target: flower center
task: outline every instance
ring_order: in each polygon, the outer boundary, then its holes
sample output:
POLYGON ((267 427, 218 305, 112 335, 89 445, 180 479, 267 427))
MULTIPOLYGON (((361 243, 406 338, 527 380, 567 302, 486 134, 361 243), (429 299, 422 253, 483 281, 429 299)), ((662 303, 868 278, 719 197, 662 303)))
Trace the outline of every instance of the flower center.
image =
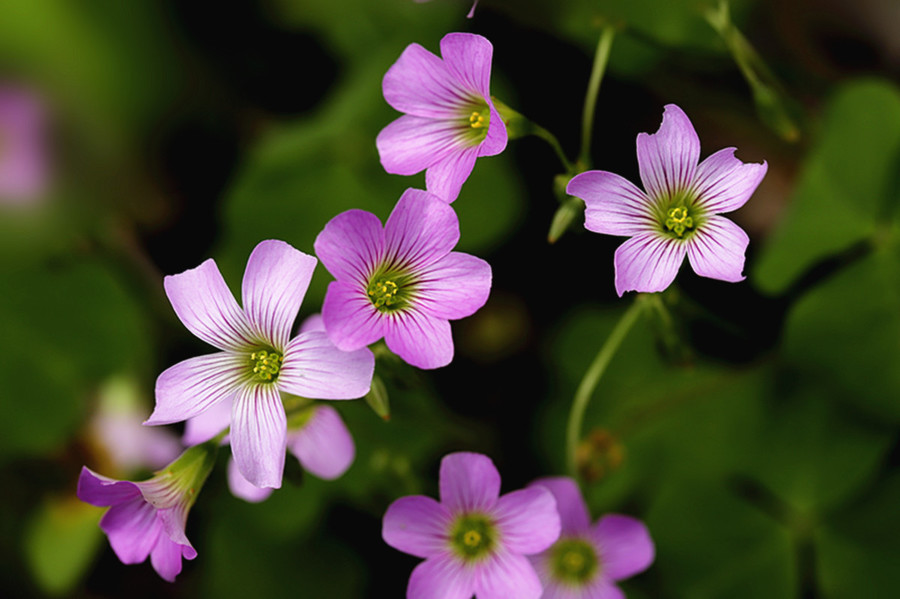
POLYGON ((560 581, 575 584, 583 584, 591 580, 599 570, 599 561, 594 546, 586 540, 579 538, 569 538, 558 541, 552 548, 550 562, 551 570, 555 578, 560 581))
POLYGON ((255 377, 264 382, 274 382, 277 378, 283 362, 283 355, 272 350, 258 350, 250 354, 250 361, 253 373, 255 377))
POLYGON ((495 546, 496 538, 496 533, 493 521, 485 515, 479 514, 467 514, 459 517, 452 529, 450 536, 450 546, 459 556, 469 560, 480 558, 488 555, 495 546))
POLYGON ((482 128, 488 125, 490 118, 489 114, 483 114, 476 111, 471 114, 469 118, 470 126, 471 128, 476 129, 482 128))
POLYGON ((478 99, 473 99, 472 103, 462 109, 459 116, 461 125, 459 133, 465 144, 477 145, 483 142, 486 137, 488 130, 491 116, 489 107, 482 101, 478 99))
POLYGON ((402 299, 396 297, 400 288, 394 281, 387 278, 381 278, 370 284, 367 290, 367 294, 376 308, 389 308, 402 299))
POLYGON ((682 237, 688 231, 694 228, 694 220, 690 215, 687 207, 681 206, 668 209, 665 225, 668 230, 674 232, 678 237, 682 237))

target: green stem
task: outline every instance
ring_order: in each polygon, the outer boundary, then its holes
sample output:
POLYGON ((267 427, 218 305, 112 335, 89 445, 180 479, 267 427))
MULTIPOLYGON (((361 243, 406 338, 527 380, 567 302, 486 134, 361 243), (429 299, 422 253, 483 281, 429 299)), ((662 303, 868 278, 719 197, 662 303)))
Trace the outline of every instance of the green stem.
POLYGON ((575 394, 569 417, 567 429, 567 467, 571 477, 577 477, 576 451, 581 437, 581 431, 585 412, 591 397, 607 367, 624 339, 646 304, 645 296, 639 294, 634 302, 622 316, 587 370, 575 394))
POLYGON ((591 75, 585 100, 582 127, 582 142, 579 162, 588 165, 590 160, 590 148, 593 126, 593 120, 597 98, 601 82, 606 69, 615 32, 613 26, 605 26, 602 32, 597 47, 591 75))
POLYGON ((570 161, 569 161, 556 137, 550 132, 542 127, 534 125, 533 135, 537 136, 547 142, 553 149, 562 163, 567 173, 571 175, 575 172, 574 167, 570 161))

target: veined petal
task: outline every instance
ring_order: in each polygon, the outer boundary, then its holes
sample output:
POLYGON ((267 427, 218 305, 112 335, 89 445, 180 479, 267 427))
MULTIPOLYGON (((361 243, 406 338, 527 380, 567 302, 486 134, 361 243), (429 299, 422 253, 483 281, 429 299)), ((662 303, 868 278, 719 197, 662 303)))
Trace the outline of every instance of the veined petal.
POLYGON ((391 504, 384 515, 382 533, 384 541, 394 548, 417 557, 426 558, 439 555, 446 551, 448 543, 448 537, 452 516, 446 507, 429 497, 417 495, 399 498, 391 504))
POLYGON ((642 233, 627 240, 615 251, 615 284, 618 295, 622 296, 624 292, 632 290, 640 292, 657 292, 666 289, 675 278, 687 251, 685 242, 669 238, 657 233, 642 233))
POLYGON ((452 120, 437 120, 411 115, 403 115, 393 121, 380 131, 376 139, 376 144, 382 166, 389 174, 412 175, 474 147, 465 138, 465 120, 462 116, 452 120))
POLYGON ((454 210, 439 198, 428 192, 410 188, 402 194, 386 223, 384 231, 385 265, 394 265, 412 274, 446 256, 455 246, 460 237, 458 219, 454 210))
POLYGON ((454 351, 451 330, 448 320, 434 317, 418 309, 406 309, 382 315, 385 322, 385 341, 389 349, 411 365, 423 369, 432 369, 445 366, 452 361, 454 351))
POLYGON ((449 33, 443 37, 440 43, 441 53, 444 63, 449 71, 462 88, 481 98, 490 98, 490 78, 493 47, 489 40, 479 35, 467 33, 449 33))
POLYGON ((222 401, 216 402, 207 409, 196 416, 186 420, 184 433, 182 437, 182 443, 187 446, 197 445, 211 439, 224 430, 230 425, 233 401, 234 394, 222 401))
POLYGON ((529 560, 524 556, 510 552, 504 551, 494 554, 488 563, 480 564, 477 570, 475 592, 478 599, 508 599, 512 597, 519 599, 539 599, 542 594, 542 584, 529 560))
POLYGON ((609 514, 600 519, 591 532, 592 539, 600 551, 600 558, 604 575, 614 581, 632 576, 648 568, 654 559, 655 553, 654 544, 646 527, 641 521, 631 517, 614 514, 609 514))
POLYGON ((267 240, 258 244, 249 257, 242 284, 242 295, 245 314, 259 336, 280 351, 287 343, 299 308, 311 280, 317 261, 315 257, 305 254, 280 240, 267 240))
POLYGON ((228 399, 245 382, 249 368, 249 358, 244 354, 224 352, 200 356, 185 360, 167 369, 157 378, 155 391, 156 403, 154 411, 145 423, 149 425, 167 424, 189 419, 198 415, 218 402, 228 399))
POLYGON ((654 227, 656 223, 652 208, 652 203, 646 194, 625 178, 607 171, 588 171, 575 176, 567 185, 567 193, 585 201, 585 228, 591 231, 604 234, 630 236, 645 232, 654 227))
POLYGON ((508 134, 505 123, 491 101, 488 99, 490 112, 490 121, 487 134, 485 138, 479 146, 478 151, 478 156, 491 156, 499 154, 506 148, 508 141, 508 134))
POLYGON ((342 351, 352 351, 361 349, 383 337, 387 321, 375 307, 366 294, 364 286, 339 280, 330 283, 322 307, 322 314, 328 337, 342 351))
POLYGON ((196 553, 191 547, 192 555, 185 555, 187 548, 171 540, 164 535, 160 535, 159 539, 151 551, 150 556, 152 565, 155 571, 165 580, 169 582, 174 582, 176 577, 182 570, 182 557, 189 559, 196 557, 196 553))
POLYGON ((442 199, 447 203, 451 203, 457 199, 463 185, 468 178, 472 171, 480 150, 480 145, 466 147, 461 147, 456 151, 446 153, 444 157, 431 165, 426 172, 426 189, 442 199))
POLYGON ((427 559, 416 567, 411 574, 407 589, 406 599, 471 599, 475 591, 475 582, 473 578, 473 570, 466 568, 449 554, 443 554, 438 556, 427 559))
POLYGON ((115 480, 94 472, 87 467, 83 467, 79 477, 77 495, 80 500, 95 506, 103 507, 116 505, 142 497, 139 486, 132 482, 115 480))
POLYGON ((396 110, 413 115, 434 119, 459 118, 460 109, 470 102, 472 91, 463 88, 459 79, 448 68, 444 61, 418 44, 409 44, 394 64, 387 71, 382 82, 382 88, 385 99, 396 110))
POLYGON ((560 535, 560 518, 554 496, 547 488, 540 486, 533 486, 528 488, 511 492, 500 497, 494 509, 497 524, 501 532, 504 547, 511 552, 526 555, 538 553, 550 547, 560 535))
POLYGON ((232 494, 237 497, 251 503, 256 503, 261 502, 268 498, 272 493, 274 489, 266 487, 262 488, 253 485, 243 477, 239 470, 235 461, 231 459, 228 464, 227 473, 228 486, 232 494))
POLYGON ((258 487, 280 488, 282 479, 286 444, 286 415, 276 386, 272 384, 255 384, 244 386, 235 397, 232 415, 231 438, 233 456, 242 475, 252 484, 258 487))
POLYGON ((492 276, 491 267, 486 261, 471 255, 458 252, 452 252, 419 273, 420 278, 417 284, 417 292, 416 304, 423 311, 437 318, 450 319, 459 319, 473 314, 485 304, 490 293, 492 276))
POLYGON ((500 489, 500 475, 490 458, 481 454, 466 452, 457 452, 446 455, 441 462, 439 480, 441 503, 454 512, 467 511, 488 511, 496 504, 500 489))
POLYGON ((749 237, 740 227, 725 217, 714 215, 706 220, 687 243, 687 253, 692 268, 698 275, 730 282, 737 282, 744 279, 743 271, 746 249, 749 243, 749 237))
POLYGON ((377 264, 381 261, 383 242, 383 230, 381 222, 374 214, 358 209, 354 209, 342 213, 332 218, 318 235, 314 245, 316 254, 326 268, 336 279, 357 283, 364 287, 377 264))
POLYGON ((337 411, 329 406, 317 405, 311 418, 301 429, 288 432, 288 448, 296 457, 304 469, 322 479, 333 480, 344 474, 355 458, 355 445, 349 431, 337 411))
POLYGON ((155 508, 141 498, 112 506, 100 520, 100 527, 107 535, 111 545, 118 558, 125 564, 134 564, 143 562, 147 557, 161 535, 165 536, 162 529, 162 524, 157 520, 155 508))
POLYGON ((706 158, 698 167, 694 186, 697 196, 696 205, 709 212, 717 214, 730 212, 739 208, 749 199, 767 172, 767 163, 744 163, 734 156, 735 148, 725 148, 706 158))
POLYGON ((283 365, 279 374, 277 383, 279 388, 291 394, 313 399, 352 399, 361 397, 369 391, 374 371, 374 357, 371 351, 365 347, 352 351, 342 351, 333 344, 324 331, 312 331, 306 333, 302 333, 290 341, 285 351, 283 365))
POLYGON ((689 188, 694 181, 700 154, 700 143, 694 127, 684 112, 676 105, 670 104, 665 107, 662 123, 655 134, 640 133, 637 137, 637 155, 640 174, 644 187, 651 198, 660 198, 689 188))
POLYGON ((561 522, 561 530, 562 534, 583 533, 590 528, 590 516, 581 492, 576 482, 571 477, 548 477, 536 480, 529 486, 541 486, 549 490, 556 500, 556 506, 561 522))
POLYGON ((237 351, 251 347, 253 335, 249 322, 226 284, 214 260, 208 259, 199 266, 176 275, 166 276, 164 280, 165 290, 174 310, 181 321, 194 335, 219 349, 237 351))

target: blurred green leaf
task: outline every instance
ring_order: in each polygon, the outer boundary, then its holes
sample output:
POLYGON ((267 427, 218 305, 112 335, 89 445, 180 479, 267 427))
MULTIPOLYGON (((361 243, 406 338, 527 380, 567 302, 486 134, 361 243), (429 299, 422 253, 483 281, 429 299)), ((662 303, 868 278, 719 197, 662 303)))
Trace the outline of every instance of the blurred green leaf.
POLYGON ((781 222, 768 241, 756 265, 753 280, 766 292, 775 293, 783 291, 801 274, 819 261, 849 248, 855 243, 871 237, 890 209, 889 203, 898 199, 890 197, 900 157, 900 90, 890 82, 875 80, 862 80, 845 84, 838 90, 825 111, 815 145, 805 162, 795 190, 781 222))

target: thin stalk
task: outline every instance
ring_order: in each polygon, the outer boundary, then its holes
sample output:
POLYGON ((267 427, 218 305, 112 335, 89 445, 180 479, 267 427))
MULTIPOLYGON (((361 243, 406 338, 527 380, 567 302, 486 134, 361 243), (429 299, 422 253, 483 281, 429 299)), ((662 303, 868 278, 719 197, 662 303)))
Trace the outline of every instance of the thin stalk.
POLYGON ((579 162, 586 165, 590 163, 590 146, 593 128, 593 120, 598 93, 603 76, 605 72, 615 31, 612 26, 605 26, 602 31, 597 47, 584 105, 582 125, 582 141, 579 162))
POLYGON ((534 125, 533 135, 537 136, 547 142, 553 149, 557 155, 566 171, 570 176, 575 172, 574 167, 565 154, 558 140, 552 133, 540 126, 534 125))
POLYGON ((639 295, 621 318, 601 348, 586 372, 575 394, 568 421, 566 438, 567 460, 567 468, 572 478, 577 477, 577 467, 576 454, 581 435, 582 426, 585 412, 591 397, 607 367, 624 339, 638 318, 646 303, 644 296, 639 295))

